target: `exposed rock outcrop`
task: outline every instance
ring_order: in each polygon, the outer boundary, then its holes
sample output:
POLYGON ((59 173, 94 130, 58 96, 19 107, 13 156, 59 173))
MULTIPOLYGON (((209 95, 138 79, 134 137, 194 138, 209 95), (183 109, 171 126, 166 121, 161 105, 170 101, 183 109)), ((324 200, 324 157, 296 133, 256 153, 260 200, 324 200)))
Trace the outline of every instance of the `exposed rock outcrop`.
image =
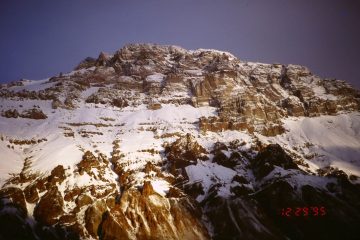
POLYGON ((274 166, 282 167, 284 169, 299 169, 296 163, 294 163, 293 159, 282 149, 280 145, 276 144, 271 144, 267 146, 262 150, 261 150, 253 161, 252 166, 253 164, 254 173, 257 178, 262 178, 270 173, 274 168, 274 166))
POLYGON ((35 119, 37 120, 42 119, 46 119, 47 117, 40 109, 34 108, 32 109, 30 109, 23 112, 20 116, 20 117, 25 118, 35 119))
POLYGON ((99 229, 98 229, 103 217, 103 215, 107 209, 106 204, 104 201, 96 201, 93 205, 88 208, 85 213, 85 226, 88 232, 92 237, 96 238, 98 235, 99 229))
POLYGON ((25 198, 23 191, 21 189, 14 187, 9 187, 0 190, 0 200, 3 201, 9 201, 15 206, 23 212, 24 212, 25 216, 27 214, 27 210, 25 198))
POLYGON ((359 236, 360 202, 357 155, 358 151, 359 116, 355 112, 360 110, 360 92, 343 81, 322 79, 305 67, 294 65, 268 64, 245 62, 226 52, 202 49, 189 51, 175 46, 162 46, 151 44, 129 44, 113 54, 100 53, 99 58, 86 58, 72 72, 58 75, 39 82, 24 80, 0 86, 1 116, 0 132, 1 165, 9 169, 9 179, 1 172, 0 180, 4 182, 0 191, 0 238, 13 239, 249 239, 349 239, 359 236), (317 218, 282 214, 283 208, 325 207, 329 214, 317 218), (332 134, 330 141, 310 132, 318 126, 332 134), (338 142, 337 135, 343 136, 347 145, 338 142))
POLYGON ((1 114, 3 117, 10 118, 18 118, 20 115, 16 109, 10 109, 5 111, 1 114))
POLYGON ((202 146, 198 144, 194 137, 188 134, 186 136, 178 138, 177 140, 165 149, 169 163, 172 173, 175 173, 176 169, 183 169, 187 166, 192 164, 196 164, 198 159, 205 159, 207 158, 205 154, 207 152, 202 146))
POLYGON ((100 233, 101 239, 188 239, 210 239, 205 228, 200 221, 197 207, 185 198, 178 200, 169 199, 158 195, 147 195, 141 194, 137 189, 129 189, 123 193, 119 204, 105 214, 101 226, 100 233))
POLYGON ((42 197, 37 205, 34 210, 34 218, 41 223, 47 225, 52 225, 56 223, 61 215, 63 214, 63 207, 64 205, 63 198, 57 187, 53 187, 43 196, 42 197))
POLYGON ((39 200, 39 196, 38 191, 36 185, 37 184, 29 184, 24 190, 25 197, 27 202, 30 203, 35 203, 39 200))

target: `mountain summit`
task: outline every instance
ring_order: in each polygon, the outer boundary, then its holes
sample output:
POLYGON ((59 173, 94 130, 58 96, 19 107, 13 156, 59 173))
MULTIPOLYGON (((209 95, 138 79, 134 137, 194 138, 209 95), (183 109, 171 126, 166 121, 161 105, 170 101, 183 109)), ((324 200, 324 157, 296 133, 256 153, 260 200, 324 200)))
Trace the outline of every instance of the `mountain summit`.
POLYGON ((113 54, 101 53, 97 59, 87 57, 72 72, 37 81, 21 80, 0 86, 0 239, 333 239, 355 239, 359 236, 360 208, 360 92, 343 81, 321 79, 304 66, 245 62, 226 52, 206 49, 188 50, 179 47, 147 44, 129 44, 113 54))

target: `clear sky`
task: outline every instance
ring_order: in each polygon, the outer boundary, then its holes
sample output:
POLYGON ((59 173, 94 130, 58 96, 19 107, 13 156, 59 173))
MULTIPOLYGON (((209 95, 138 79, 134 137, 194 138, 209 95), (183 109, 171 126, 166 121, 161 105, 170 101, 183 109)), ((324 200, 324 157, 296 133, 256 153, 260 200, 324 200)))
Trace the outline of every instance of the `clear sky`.
POLYGON ((114 52, 127 43, 150 43, 178 45, 188 49, 209 48, 230 51, 242 60, 270 63, 299 64, 309 67, 312 72, 322 77, 345 79, 360 89, 360 0, 354 0, 178 0, 134 0, 130 1, 120 0, 62 0, 58 1, 40 0, 0 0, 0 83, 22 78, 31 79, 41 79, 72 70, 81 60, 88 56, 97 57, 100 51, 114 52))

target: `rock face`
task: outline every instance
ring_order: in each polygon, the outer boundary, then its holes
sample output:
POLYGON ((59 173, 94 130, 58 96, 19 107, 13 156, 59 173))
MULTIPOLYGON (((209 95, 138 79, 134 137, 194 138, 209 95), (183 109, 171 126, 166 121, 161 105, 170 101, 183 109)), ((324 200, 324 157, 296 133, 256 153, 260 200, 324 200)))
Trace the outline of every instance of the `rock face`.
POLYGON ((267 146, 259 152, 253 162, 254 173, 257 178, 262 178, 269 174, 273 169, 274 171, 274 166, 277 166, 282 168, 286 170, 289 169, 299 169, 296 163, 294 163, 293 159, 287 154, 285 152, 281 147, 280 145, 276 144, 272 144, 267 146))
POLYGON ((51 185, 55 185, 57 183, 62 183, 65 179, 66 178, 65 174, 65 170, 63 166, 62 165, 58 165, 58 166, 54 168, 51 172, 51 174, 48 178, 48 183, 51 185))
POLYGON ((174 170, 175 169, 182 169, 188 165, 195 164, 198 159, 202 159, 206 158, 205 153, 207 153, 205 149, 200 145, 196 141, 189 133, 187 135, 178 139, 173 143, 165 149, 165 151, 170 164, 170 168, 174 170))
POLYGON ((34 216, 37 221, 46 225, 52 225, 56 223, 58 219, 63 213, 63 206, 64 204, 63 199, 60 193, 56 187, 55 187, 51 189, 40 199, 40 200, 38 204, 34 210, 34 216))
POLYGON ((360 220, 360 124, 360 92, 343 81, 322 79, 302 66, 245 62, 226 52, 205 49, 187 50, 174 46, 162 46, 151 44, 128 44, 113 54, 102 53, 96 58, 86 58, 72 71, 40 81, 22 80, 0 86, 0 239, 267 239, 357 239, 360 234, 358 224, 360 220))
POLYGON ((5 200, 10 200, 13 204, 15 206, 19 209, 21 209, 26 215, 27 213, 27 209, 26 204, 25 197, 21 189, 13 187, 9 187, 11 188, 5 188, 0 191, 0 198, 2 201, 5 200))
POLYGON ((107 208, 105 202, 99 201, 98 201, 95 203, 86 210, 85 215, 85 226, 88 232, 92 237, 96 238, 98 235, 98 229, 100 224, 102 220, 102 217, 104 213, 107 208))
MULTIPOLYGON (((159 109, 163 103, 191 104, 195 106, 213 106, 218 108, 218 117, 209 119, 205 118, 201 120, 200 128, 204 131, 241 130, 258 131, 268 135, 276 135, 284 132, 281 126, 281 118, 288 116, 318 116, 324 114, 335 114, 340 111, 348 111, 359 110, 359 92, 342 81, 324 80, 312 74, 306 67, 291 65, 250 63, 241 61, 229 53, 207 50, 189 51, 176 47, 145 44, 129 44, 112 55, 101 53, 97 59, 87 58, 75 68, 86 72, 72 76, 61 76, 55 77, 51 80, 58 82, 57 86, 44 91, 40 94, 36 92, 16 94, 24 98, 28 97, 45 99, 53 98, 53 107, 75 108, 74 102, 79 98, 77 92, 89 88, 91 84, 101 87, 87 98, 86 102, 90 103, 111 105, 121 108, 138 105, 142 102, 140 98, 140 93, 144 93, 152 99, 159 99, 156 103, 147 102, 150 109, 159 109), (64 88, 71 88, 73 95, 68 90, 63 104, 58 100, 64 88), (71 86, 62 82, 69 78, 74 80, 71 86), (174 92, 182 93, 169 99, 166 96, 174 92), (114 84, 112 89, 106 88, 107 84, 114 84), (97 68, 91 72, 84 71, 93 68, 97 68)), ((33 111, 25 116, 43 120, 46 115, 33 111)), ((15 94, 3 90, 2 96, 11 97, 15 94)), ((4 112, 9 117, 16 117, 16 113, 4 112)))
POLYGON ((83 156, 82 160, 77 166, 79 170, 80 175, 84 174, 84 172, 88 173, 90 175, 92 174, 91 169, 94 168, 99 168, 100 164, 97 158, 89 151, 87 151, 83 156))
POLYGON ((113 209, 104 215, 104 219, 101 225, 100 235, 102 239, 191 239, 210 239, 207 231, 200 221, 198 210, 194 205, 185 198, 181 199, 169 199, 156 195, 141 194, 136 190, 127 190, 122 196, 119 204, 113 209))
POLYGON ((36 203, 39 199, 39 197, 36 185, 34 184, 30 185, 28 185, 24 190, 25 197, 27 202, 30 203, 36 203))

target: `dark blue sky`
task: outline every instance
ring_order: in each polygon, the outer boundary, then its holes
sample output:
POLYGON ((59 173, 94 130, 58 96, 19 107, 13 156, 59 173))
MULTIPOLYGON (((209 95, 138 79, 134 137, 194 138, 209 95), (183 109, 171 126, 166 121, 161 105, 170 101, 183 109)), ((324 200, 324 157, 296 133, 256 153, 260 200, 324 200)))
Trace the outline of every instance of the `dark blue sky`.
POLYGON ((360 88, 360 1, 356 0, 195 0, 143 0, 122 1, 108 0, 63 0, 59 1, 39 0, 0 0, 0 83, 22 78, 33 79, 41 79, 72 70, 81 60, 88 56, 96 57, 100 51, 113 52, 127 43, 143 43, 174 44, 188 49, 209 48, 230 51, 242 60, 270 63, 299 64, 307 66, 315 73, 321 76, 346 80, 360 88))

